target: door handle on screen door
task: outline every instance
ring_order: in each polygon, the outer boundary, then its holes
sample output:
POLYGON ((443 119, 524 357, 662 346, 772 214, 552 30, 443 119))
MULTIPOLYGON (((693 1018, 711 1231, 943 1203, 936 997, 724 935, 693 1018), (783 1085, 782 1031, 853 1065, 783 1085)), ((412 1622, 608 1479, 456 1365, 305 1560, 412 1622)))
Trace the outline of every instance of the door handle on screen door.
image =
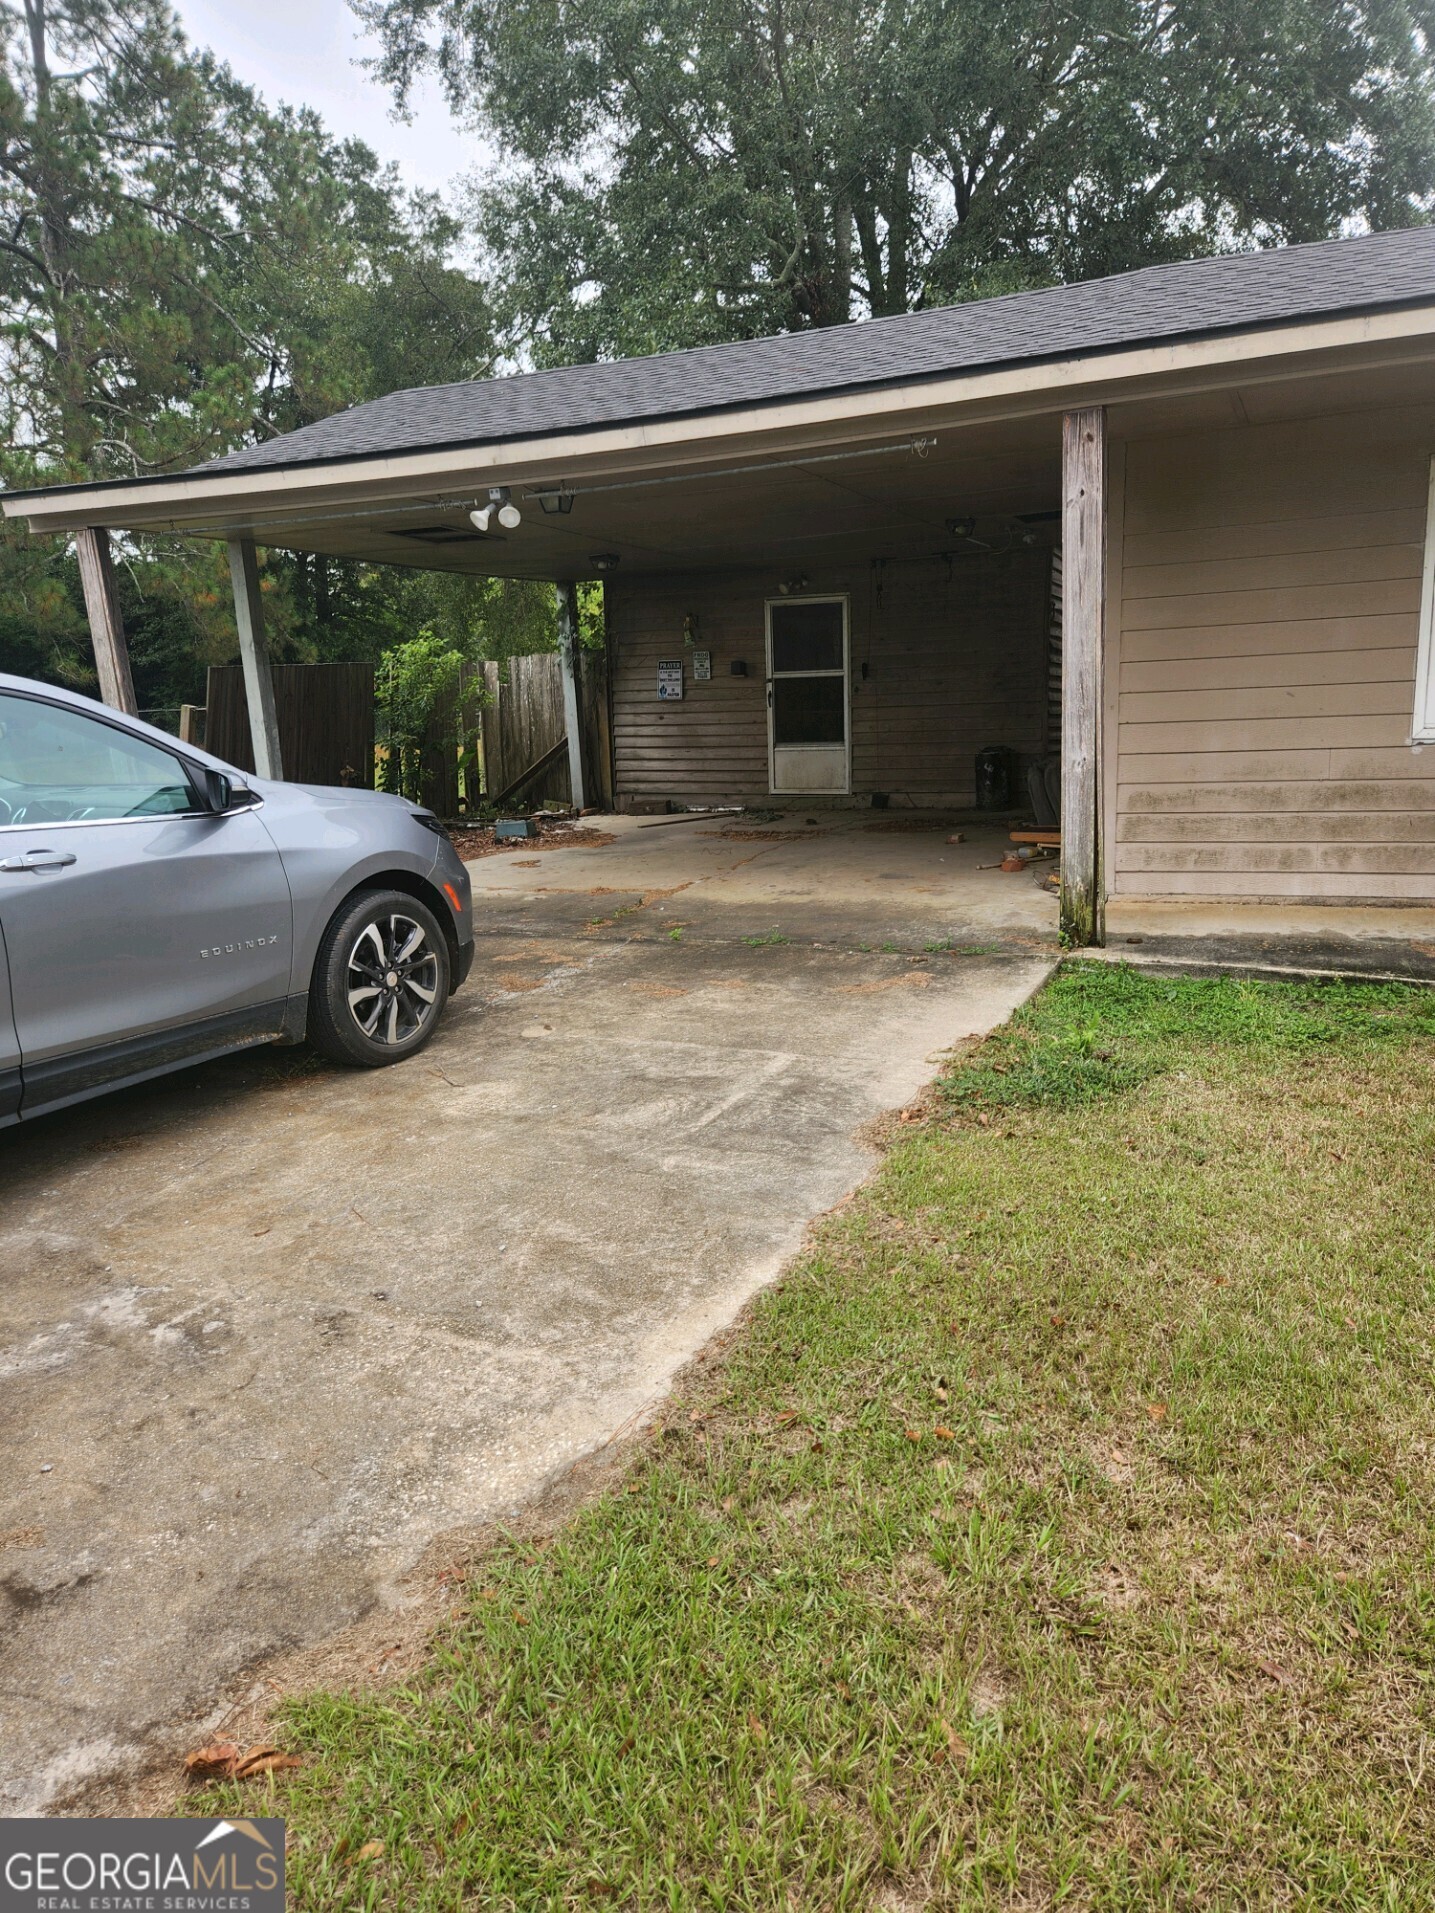
POLYGON ((37 849, 0 861, 0 871, 7 872, 54 869, 74 864, 76 860, 74 853, 67 851, 53 851, 46 849, 37 849))

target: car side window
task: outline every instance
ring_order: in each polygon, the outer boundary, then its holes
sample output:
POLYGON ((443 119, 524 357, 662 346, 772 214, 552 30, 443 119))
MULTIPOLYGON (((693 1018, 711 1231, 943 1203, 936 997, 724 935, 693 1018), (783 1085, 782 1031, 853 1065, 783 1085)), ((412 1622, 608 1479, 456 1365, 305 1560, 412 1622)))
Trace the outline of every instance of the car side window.
POLYGON ((0 828, 143 817, 192 811, 196 802, 179 759, 162 748, 81 712, 35 699, 0 693, 0 828))

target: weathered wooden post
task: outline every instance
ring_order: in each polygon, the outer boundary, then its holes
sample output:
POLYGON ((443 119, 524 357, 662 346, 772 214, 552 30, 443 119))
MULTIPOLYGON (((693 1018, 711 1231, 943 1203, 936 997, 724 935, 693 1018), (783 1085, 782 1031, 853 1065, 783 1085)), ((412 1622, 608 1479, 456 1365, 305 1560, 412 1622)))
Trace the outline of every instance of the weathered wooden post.
POLYGON ((1100 770, 1102 746, 1103 643, 1106 588, 1106 413, 1096 406, 1064 414, 1062 442, 1063 548, 1061 862, 1060 925, 1067 943, 1078 947, 1105 943, 1104 880, 1101 864, 1100 770))
POLYGON ((555 585, 557 607, 559 650, 570 775, 572 805, 577 812, 586 806, 581 696, 578 673, 580 668, 579 621, 576 587, 572 582, 555 585))
POLYGON ((231 538, 227 545, 256 775, 275 780, 282 779, 283 772, 273 680, 265 633, 255 546, 251 538, 231 538))
POLYGON ((138 712, 126 639, 116 591, 108 530, 96 527, 84 527, 75 534, 81 582, 92 640, 101 699, 106 705, 136 716, 138 712))

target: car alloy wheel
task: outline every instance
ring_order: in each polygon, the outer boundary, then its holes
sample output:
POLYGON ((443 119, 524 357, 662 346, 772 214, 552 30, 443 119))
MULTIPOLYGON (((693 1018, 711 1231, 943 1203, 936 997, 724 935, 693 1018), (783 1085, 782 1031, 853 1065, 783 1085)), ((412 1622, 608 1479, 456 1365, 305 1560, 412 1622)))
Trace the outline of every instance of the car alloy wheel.
POLYGON ((412 917, 395 912, 365 926, 355 940, 348 957, 346 981, 348 1009, 360 1033, 371 1042, 390 1047, 407 1047, 435 1015, 440 987, 440 958, 424 925, 412 917))

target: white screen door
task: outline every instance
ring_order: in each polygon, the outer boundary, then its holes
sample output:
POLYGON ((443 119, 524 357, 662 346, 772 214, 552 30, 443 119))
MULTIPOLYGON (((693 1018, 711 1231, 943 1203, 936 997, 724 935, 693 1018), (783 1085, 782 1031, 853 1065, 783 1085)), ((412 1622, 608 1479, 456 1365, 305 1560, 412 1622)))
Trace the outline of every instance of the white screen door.
POLYGON ((848 667, 848 607, 846 597, 771 599, 767 604, 768 700, 772 791, 792 793, 846 793, 850 787, 848 667))

